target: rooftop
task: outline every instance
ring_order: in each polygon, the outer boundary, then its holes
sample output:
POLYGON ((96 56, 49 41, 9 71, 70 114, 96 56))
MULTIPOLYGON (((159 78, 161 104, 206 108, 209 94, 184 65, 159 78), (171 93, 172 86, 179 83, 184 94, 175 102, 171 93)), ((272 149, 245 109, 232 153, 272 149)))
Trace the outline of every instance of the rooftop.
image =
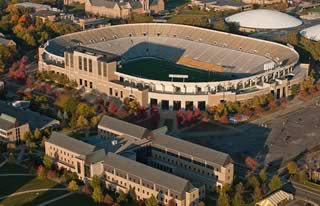
POLYGON ((53 144, 64 148, 75 153, 82 155, 88 155, 92 153, 96 150, 96 147, 92 145, 86 143, 82 141, 75 139, 64 134, 63 133, 53 132, 49 139, 46 141, 53 144))
POLYGON ((162 186, 174 191, 181 193, 185 191, 188 191, 193 188, 192 184, 187 180, 173 175, 162 171, 132 160, 113 153, 108 153, 105 158, 104 164, 112 167, 140 178, 154 183, 160 186, 162 186))
POLYGON ((191 156, 194 160, 198 159, 201 161, 205 160, 210 162, 214 164, 222 165, 226 165, 227 164, 231 161, 231 157, 228 154, 221 152, 205 147, 174 137, 168 135, 153 133, 152 141, 152 145, 156 147, 168 150, 183 155, 191 156))
POLYGON ((11 129, 15 127, 16 119, 13 117, 2 113, 0 116, 0 129, 7 130, 11 129))
POLYGON ((147 138, 148 137, 150 133, 146 128, 130 123, 105 115, 101 120, 99 124, 99 126, 106 127, 124 134, 127 135, 141 139, 143 138, 147 138))
POLYGON ((22 110, 9 105, 2 101, 0 101, 0 113, 4 113, 8 115, 16 118, 20 124, 30 123, 29 124, 31 129, 33 130, 37 128, 42 129, 56 124, 60 124, 59 121, 46 116, 43 116, 37 113, 30 111, 26 110, 22 110))

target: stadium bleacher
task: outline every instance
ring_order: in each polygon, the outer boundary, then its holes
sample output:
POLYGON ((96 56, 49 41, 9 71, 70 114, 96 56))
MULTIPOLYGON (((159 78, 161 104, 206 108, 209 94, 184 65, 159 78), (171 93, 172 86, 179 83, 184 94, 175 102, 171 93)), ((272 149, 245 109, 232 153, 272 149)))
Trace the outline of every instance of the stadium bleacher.
POLYGON ((221 70, 222 66, 224 72, 239 73, 257 73, 263 71, 265 64, 272 62, 278 63, 286 61, 287 65, 295 63, 298 59, 298 55, 287 47, 269 42, 246 37, 233 35, 225 33, 188 26, 169 24, 131 24, 127 25, 121 25, 91 30, 80 32, 58 37, 49 41, 49 45, 45 47, 47 52, 63 57, 63 52, 68 48, 76 47, 75 41, 80 42, 83 46, 121 55, 124 62, 141 57, 155 57, 169 61, 183 64, 204 69, 216 69, 221 70))

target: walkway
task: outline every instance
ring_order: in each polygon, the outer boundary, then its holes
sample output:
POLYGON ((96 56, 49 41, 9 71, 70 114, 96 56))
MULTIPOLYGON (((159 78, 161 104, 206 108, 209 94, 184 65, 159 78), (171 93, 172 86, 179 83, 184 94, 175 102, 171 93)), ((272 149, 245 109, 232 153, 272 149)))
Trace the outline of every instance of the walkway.
POLYGON ((9 176, 37 176, 34 174, 24 173, 10 174, 12 173, 8 174, 0 174, 0 177, 9 176))
POLYGON ((29 193, 41 192, 52 191, 67 191, 67 188, 44 188, 42 189, 38 189, 30 190, 19 192, 13 193, 9 195, 7 195, 0 197, 0 200, 5 199, 7 198, 16 196, 29 193))
POLYGON ((36 205, 39 206, 44 206, 52 203, 53 202, 54 202, 67 197, 73 194, 75 194, 71 192, 63 195, 62 195, 50 200, 43 203, 36 205))

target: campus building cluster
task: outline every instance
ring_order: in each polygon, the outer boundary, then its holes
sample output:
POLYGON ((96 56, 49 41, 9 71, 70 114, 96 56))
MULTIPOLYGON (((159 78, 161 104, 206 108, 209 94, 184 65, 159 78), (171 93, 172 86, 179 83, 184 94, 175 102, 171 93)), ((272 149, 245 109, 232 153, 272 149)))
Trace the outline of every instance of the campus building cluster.
POLYGON ((45 143, 45 153, 50 156, 58 167, 77 173, 79 178, 83 180, 89 179, 95 175, 102 177, 107 189, 117 192, 121 191, 127 192, 132 188, 135 192, 138 199, 146 199, 152 196, 156 197, 159 203, 166 204, 173 198, 177 206, 186 206, 197 205, 199 201, 203 200, 207 192, 213 191, 214 187, 222 187, 227 184, 232 184, 234 173, 234 165, 229 155, 198 145, 155 131, 151 131, 145 128, 113 118, 108 116, 104 116, 98 126, 98 131, 99 137, 106 142, 111 142, 115 149, 106 150, 72 138, 57 132, 53 132, 51 136, 45 143))
POLYGON ((277 98, 289 96, 291 86, 304 80, 309 69, 299 63, 299 55, 293 48, 276 43, 247 37, 183 25, 149 23, 151 24, 134 24, 113 26, 85 31, 66 35, 50 40, 39 49, 39 71, 45 71, 65 75, 70 79, 76 81, 80 87, 84 88, 88 91, 95 91, 124 100, 124 98, 136 99, 143 106, 157 105, 164 110, 169 109, 173 110, 198 108, 203 110, 208 106, 212 106, 227 101, 244 101, 254 97, 272 93, 277 98), (202 81, 174 78, 170 80, 158 79, 160 75, 154 70, 154 78, 148 78, 143 75, 142 70, 134 73, 126 73, 121 70, 122 65, 144 58, 153 58, 196 69, 214 77, 221 75, 223 78, 210 81, 202 81))

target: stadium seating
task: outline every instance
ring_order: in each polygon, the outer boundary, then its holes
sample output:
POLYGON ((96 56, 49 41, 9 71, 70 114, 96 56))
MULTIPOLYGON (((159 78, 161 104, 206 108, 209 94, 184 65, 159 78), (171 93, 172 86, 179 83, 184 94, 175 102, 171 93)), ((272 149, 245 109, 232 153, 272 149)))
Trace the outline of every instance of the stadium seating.
POLYGON ((64 57, 63 53, 67 48, 71 48, 80 43, 83 46, 121 55, 123 62, 142 57, 155 57, 174 62, 207 70, 208 69, 233 73, 255 73, 262 72, 265 64, 273 61, 277 63, 286 61, 287 65, 295 63, 298 59, 298 55, 287 47, 269 42, 241 36, 193 27, 181 25, 165 24, 129 24, 109 27, 85 31, 58 37, 49 41, 49 45, 45 49, 50 53, 64 57))

